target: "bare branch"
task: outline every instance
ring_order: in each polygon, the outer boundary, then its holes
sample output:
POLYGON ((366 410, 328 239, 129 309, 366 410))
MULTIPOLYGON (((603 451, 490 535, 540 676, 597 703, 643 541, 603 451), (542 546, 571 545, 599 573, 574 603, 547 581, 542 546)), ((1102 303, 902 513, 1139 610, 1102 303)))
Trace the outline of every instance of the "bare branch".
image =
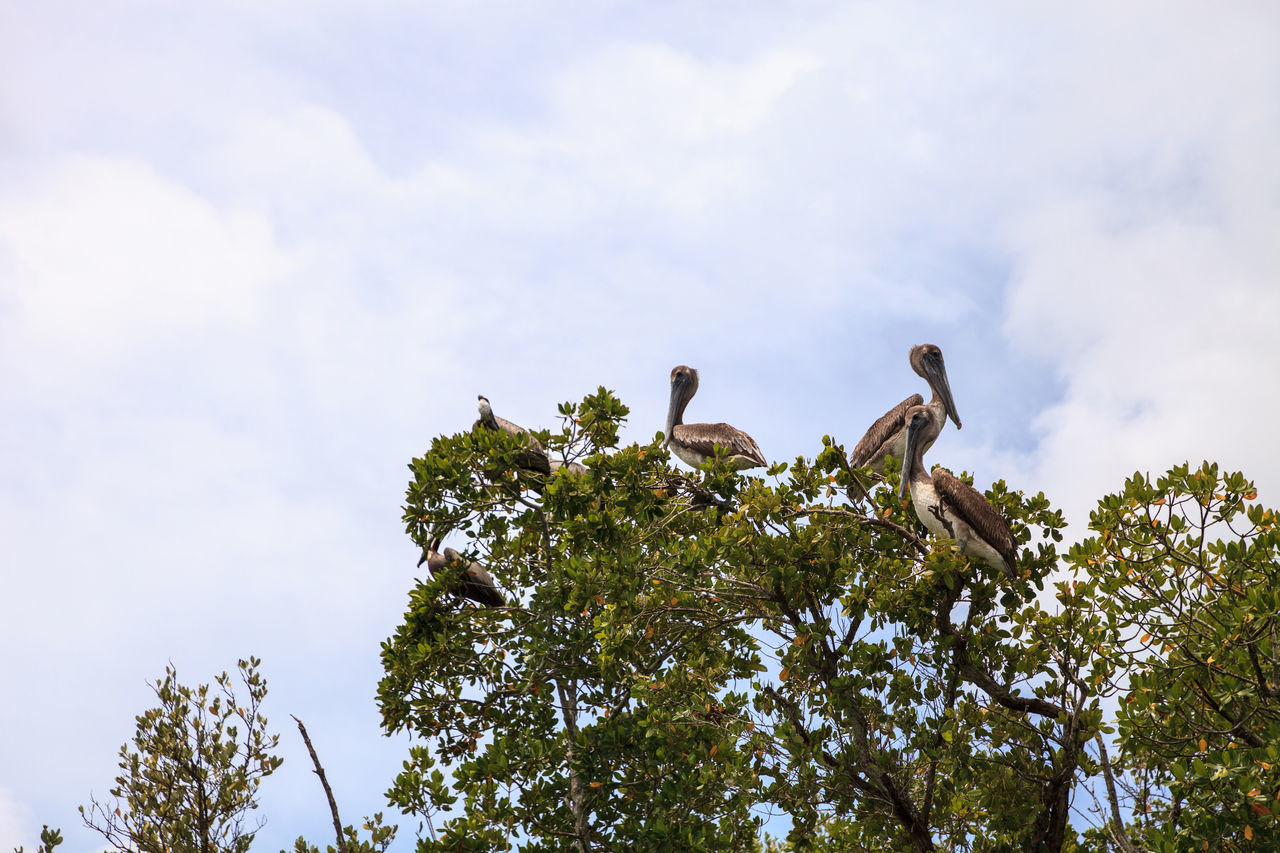
POLYGON ((314 765, 314 771, 320 780, 329 803, 337 841, 336 849, 341 853, 345 850, 345 844, 342 824, 335 799, 325 773, 303 723, 296 715, 291 715, 297 724, 300 732, 314 765))

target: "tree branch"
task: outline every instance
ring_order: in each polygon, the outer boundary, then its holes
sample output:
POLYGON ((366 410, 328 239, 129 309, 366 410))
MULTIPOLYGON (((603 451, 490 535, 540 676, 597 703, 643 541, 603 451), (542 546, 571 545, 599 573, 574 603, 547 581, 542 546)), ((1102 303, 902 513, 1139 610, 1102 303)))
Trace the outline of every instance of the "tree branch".
POLYGON ((314 771, 319 778, 321 782, 329 803, 331 813, 337 841, 337 850, 341 853, 345 850, 345 844, 342 824, 335 799, 325 773, 303 723, 296 715, 291 715, 297 724, 300 732, 314 765, 314 771))
POLYGON ((935 620, 939 633, 952 640, 952 654, 957 669, 966 680, 981 689, 999 704, 1011 710, 1052 718, 1067 713, 1067 709, 1039 698, 1018 696, 995 680, 991 675, 974 663, 968 654, 967 639, 956 630, 950 618, 950 611, 958 598, 961 585, 957 585, 955 590, 949 592, 940 605, 935 620))
POLYGON ((1122 853, 1136 853, 1132 844, 1128 838, 1120 812, 1119 804, 1115 781, 1102 733, 1098 733, 1095 737, 1098 745, 1100 765, 1103 771, 1112 818, 1112 829, 1110 833, 1112 839, 1122 853))
POLYGON ((1203 701, 1216 713, 1231 725, 1230 733, 1245 741, 1251 748, 1260 748, 1266 745, 1260 737, 1245 727, 1243 718, 1234 717, 1214 699, 1207 688, 1197 680, 1193 680, 1192 685, 1200 695, 1203 701))
POLYGON ((789 518, 806 517, 812 515, 833 515, 849 519, 856 524, 863 526, 880 527, 891 531, 897 534, 921 554, 927 556, 929 552, 929 546, 911 531, 895 522, 880 517, 863 515, 838 507, 816 507, 807 509, 797 509, 789 518))
POLYGON ((557 674, 556 683, 561 702, 561 707, 566 729, 566 762, 569 774, 569 792, 570 806, 574 820, 576 844, 579 853, 590 853, 587 844, 590 828, 586 811, 585 794, 576 761, 576 748, 578 732, 577 723, 577 699, 576 690, 572 684, 566 687, 564 680, 557 674))
MULTIPOLYGON (((938 762, 936 756, 931 759, 927 775, 925 795, 922 809, 924 822, 928 823, 931 817, 936 781, 938 762)), ((947 684, 945 701, 947 710, 954 710, 960 680, 958 671, 953 660, 953 664, 947 678, 947 684)), ((940 726, 933 743, 933 749, 940 749, 944 743, 943 728, 940 726)))
MULTIPOLYGON (((859 760, 867 769, 866 774, 825 749, 820 750, 823 762, 833 771, 846 773, 855 790, 887 802, 900 826, 906 831, 914 848, 921 853, 927 853, 936 849, 926 823, 906 793, 888 773, 879 767, 871 756, 864 737, 859 737, 859 744, 855 747, 860 754, 859 760)), ((762 692, 769 696, 780 706, 796 734, 810 747, 815 743, 813 735, 804 724, 797 707, 771 686, 765 686, 762 692)), ((861 720, 857 721, 858 727, 865 733, 861 720)))

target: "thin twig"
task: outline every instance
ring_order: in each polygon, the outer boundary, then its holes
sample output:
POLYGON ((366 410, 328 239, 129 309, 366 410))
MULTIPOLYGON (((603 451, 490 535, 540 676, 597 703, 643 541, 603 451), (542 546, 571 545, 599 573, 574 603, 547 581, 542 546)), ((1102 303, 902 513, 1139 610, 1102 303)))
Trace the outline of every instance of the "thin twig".
POLYGON ((331 788, 327 780, 325 772, 321 764, 303 723, 296 715, 291 715, 296 722, 314 765, 314 772, 318 775, 328 799, 337 840, 337 850, 341 853, 346 849, 342 826, 336 802, 331 788))

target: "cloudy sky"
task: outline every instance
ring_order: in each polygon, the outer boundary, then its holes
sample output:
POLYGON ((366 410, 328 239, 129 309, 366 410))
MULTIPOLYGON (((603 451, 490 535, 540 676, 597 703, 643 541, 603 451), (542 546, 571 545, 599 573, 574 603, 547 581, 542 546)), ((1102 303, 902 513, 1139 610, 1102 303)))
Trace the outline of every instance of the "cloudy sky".
POLYGON ((258 654, 286 764, 263 787, 262 851, 328 837, 326 804, 288 715, 306 720, 348 822, 379 809, 405 745, 378 734, 379 645, 402 615, 418 552, 400 528, 406 462, 436 435, 469 426, 478 392, 519 424, 553 426, 556 404, 608 385, 633 408, 628 440, 648 441, 663 424, 669 368, 682 361, 701 369, 702 387, 689 415, 745 427, 774 460, 815 453, 825 432, 851 445, 873 419, 924 384, 906 366, 907 347, 927 340, 943 347, 964 430, 946 434, 930 458, 1051 497, 1080 533, 1092 501, 1133 473, 1211 457, 1256 479, 1263 502, 1280 505, 1280 454, 1273 437, 1280 385, 1280 13, 1274 3, 882 3, 294 3, 58 2, 0 3, 0 641, 0 850, 35 844, 41 822, 64 827, 67 853, 99 847, 74 810, 111 786, 117 754, 168 661, 192 684, 258 654))

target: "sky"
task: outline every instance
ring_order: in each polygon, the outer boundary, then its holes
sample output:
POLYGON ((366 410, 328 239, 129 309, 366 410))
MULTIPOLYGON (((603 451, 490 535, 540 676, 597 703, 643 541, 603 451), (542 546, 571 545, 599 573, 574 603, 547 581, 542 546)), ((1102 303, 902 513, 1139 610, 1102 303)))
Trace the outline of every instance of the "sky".
MULTIPOLYGON (((501 415, 528 427, 556 426, 556 405, 606 385, 632 408, 624 440, 648 442, 663 425, 671 366, 698 367, 702 383, 687 417, 746 428, 774 461, 816 454, 826 433, 851 446, 876 417, 925 385, 906 364, 912 343, 941 346, 964 428, 941 437, 929 460, 1049 497, 1083 537, 1092 504, 1133 474, 1211 458, 1256 480, 1262 503, 1280 505, 1280 452, 1270 432, 1280 416, 1280 156, 1280 8, 1270 2, 873 3, 469 2, 12 2, 0 3, 0 628, 0 850, 36 845, 42 822, 64 828, 66 853, 100 849, 75 810, 112 786, 118 753, 169 662, 186 683, 206 682, 247 655, 260 656, 285 765, 263 784, 259 851, 329 838, 327 805, 289 714, 306 722, 348 824, 378 810, 407 745, 378 731, 379 648, 403 615, 418 553, 399 522, 409 460, 439 435, 470 427, 481 392, 501 415)), ((405 819, 397 849, 410 849, 415 823, 405 819)))

